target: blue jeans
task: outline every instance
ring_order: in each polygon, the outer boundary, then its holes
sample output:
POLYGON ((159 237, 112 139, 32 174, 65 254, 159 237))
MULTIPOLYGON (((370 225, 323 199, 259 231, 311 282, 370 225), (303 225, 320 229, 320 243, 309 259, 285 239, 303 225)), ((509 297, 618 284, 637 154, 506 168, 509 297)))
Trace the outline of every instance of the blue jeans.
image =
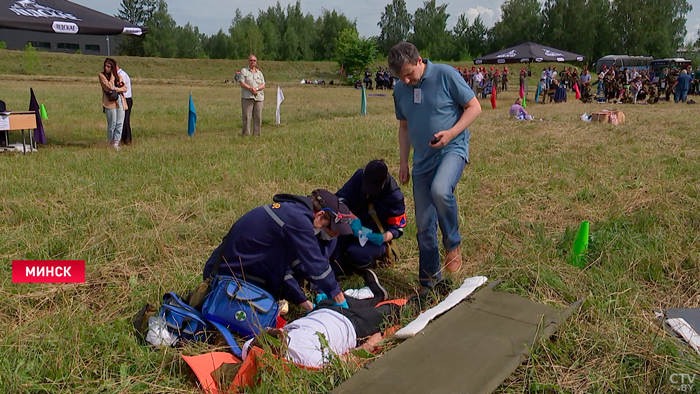
POLYGON ((448 154, 442 158, 437 167, 423 174, 413 174, 413 186, 419 255, 419 280, 421 285, 430 287, 441 278, 441 266, 437 233, 438 224, 443 236, 443 244, 446 251, 455 250, 461 243, 461 237, 459 233, 459 223, 458 208, 454 194, 455 187, 460 179, 466 163, 465 159, 455 154, 448 154))
POLYGON ((109 142, 116 141, 120 141, 123 128, 123 124, 125 115, 125 111, 122 102, 121 97, 117 101, 118 107, 114 109, 109 109, 105 108, 104 110, 107 117, 107 136, 109 142))
POLYGON ((688 90, 683 90, 677 89, 675 90, 674 99, 675 103, 677 103, 680 101, 685 102, 687 98, 688 90))

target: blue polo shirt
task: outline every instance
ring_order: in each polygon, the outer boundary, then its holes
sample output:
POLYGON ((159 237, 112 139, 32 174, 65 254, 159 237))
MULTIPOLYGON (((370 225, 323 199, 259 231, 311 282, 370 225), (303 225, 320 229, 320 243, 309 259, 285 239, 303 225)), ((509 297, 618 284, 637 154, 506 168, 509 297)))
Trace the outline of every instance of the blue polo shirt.
POLYGON ((677 83, 676 89, 681 90, 689 90, 690 85, 692 78, 689 74, 680 74, 677 80, 678 80, 678 85, 677 83))
POLYGON ((464 111, 464 105, 475 97, 474 92, 454 67, 443 64, 437 64, 427 61, 424 74, 418 85, 414 87, 397 80, 394 90, 395 113, 398 120, 407 120, 410 143, 414 150, 413 159, 413 174, 420 174, 425 173, 435 168, 446 154, 456 154, 468 160, 470 132, 467 128, 444 147, 439 149, 431 148, 430 143, 434 134, 451 128, 458 122, 464 111), (420 103, 414 103, 414 89, 420 89, 420 103))

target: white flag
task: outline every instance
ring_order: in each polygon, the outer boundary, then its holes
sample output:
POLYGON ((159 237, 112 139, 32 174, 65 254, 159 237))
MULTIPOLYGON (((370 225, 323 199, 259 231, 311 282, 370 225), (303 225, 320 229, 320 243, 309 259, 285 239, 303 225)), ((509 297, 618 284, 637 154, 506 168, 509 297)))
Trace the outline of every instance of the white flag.
POLYGON ((280 119, 280 109, 281 103, 285 100, 284 95, 281 89, 282 88, 278 86, 277 92, 277 96, 276 117, 276 125, 280 125, 281 120, 280 119))

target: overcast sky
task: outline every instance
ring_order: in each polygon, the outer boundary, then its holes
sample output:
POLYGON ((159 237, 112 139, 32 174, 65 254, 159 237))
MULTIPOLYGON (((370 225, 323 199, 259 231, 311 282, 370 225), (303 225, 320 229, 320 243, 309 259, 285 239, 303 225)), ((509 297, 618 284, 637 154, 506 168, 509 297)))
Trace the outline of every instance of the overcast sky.
MULTIPOLYGON (((259 9, 265 9, 276 4, 277 0, 261 0, 247 2, 228 0, 167 0, 170 13, 179 25, 183 25, 189 22, 194 26, 198 26, 201 32, 210 35, 222 28, 226 31, 231 24, 236 8, 240 8, 244 15, 250 13, 257 16, 259 9)), ((377 26, 380 16, 389 0, 355 0, 340 2, 330 0, 303 0, 302 5, 303 13, 311 13, 315 17, 319 16, 323 8, 334 9, 344 14, 350 19, 356 19, 360 35, 367 36, 378 35, 380 31, 377 26)), ((448 21, 448 29, 453 26, 459 14, 465 12, 471 21, 480 14, 487 27, 491 27, 494 23, 500 19, 500 6, 504 0, 438 0, 437 4, 448 4, 447 12, 451 15, 448 21)), ((103 0, 71 0, 74 2, 114 16, 118 11, 120 1, 116 0, 107 1, 103 0)), ((700 0, 688 0, 694 9, 688 16, 687 29, 689 33, 688 38, 697 38, 697 32, 700 27, 700 0)), ((408 12, 412 13, 423 4, 423 0, 406 0, 408 12)), ((284 7, 290 2, 282 0, 280 4, 284 7)))

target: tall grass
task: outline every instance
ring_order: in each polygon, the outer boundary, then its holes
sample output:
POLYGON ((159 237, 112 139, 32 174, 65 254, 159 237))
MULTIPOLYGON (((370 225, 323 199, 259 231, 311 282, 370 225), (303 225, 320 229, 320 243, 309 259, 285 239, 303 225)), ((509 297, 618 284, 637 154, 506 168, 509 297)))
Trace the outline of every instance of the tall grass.
MULTIPOLYGON (((385 158, 395 176, 398 172, 397 126, 390 92, 374 91, 387 97, 368 96, 368 116, 359 116, 360 97, 356 89, 285 84, 281 127, 274 126, 274 90, 278 80, 296 81, 304 64, 279 64, 278 74, 269 72, 262 138, 240 137, 240 88, 216 82, 225 74, 214 71, 218 61, 171 62, 160 59, 127 59, 146 82, 134 84, 133 145, 118 152, 108 149, 97 77, 102 58, 84 66, 68 63, 94 61, 88 56, 55 55, 56 77, 3 78, 1 94, 9 109, 27 109, 30 85, 50 113, 45 124, 49 145, 30 155, 5 154, 0 157, 0 258, 3 262, 0 291, 0 393, 55 393, 192 392, 194 386, 178 353, 197 354, 208 350, 202 344, 181 349, 152 350, 135 341, 129 320, 145 301, 157 302, 164 292, 185 290, 197 284, 207 257, 239 215, 283 192, 304 194, 319 186, 335 191, 359 168, 374 158, 385 158), (78 259, 87 261, 87 282, 68 285, 22 285, 10 283, 12 259, 78 259), (187 137, 187 97, 192 91, 199 119, 194 137, 187 137), (188 70, 201 70, 195 80, 183 77, 188 70), (75 69, 88 69, 83 79, 75 69)), ((460 277, 476 274, 505 279, 502 288, 549 305, 564 306, 585 295, 584 306, 500 388, 498 392, 672 393, 671 373, 700 373, 700 359, 662 329, 651 311, 668 307, 697 307, 700 303, 699 245, 700 139, 694 106, 669 104, 618 106, 627 113, 627 123, 617 126, 580 121, 581 113, 616 106, 575 103, 527 106, 532 115, 549 121, 519 122, 507 118, 507 109, 517 94, 512 91, 499 94, 499 110, 486 109, 472 127, 471 160, 456 191, 460 207, 463 253, 470 266, 460 277), (590 221, 592 238, 584 271, 566 264, 575 230, 582 219, 590 221)), ((417 285, 417 256, 411 184, 402 187, 407 199, 409 227, 398 243, 403 258, 397 267, 378 271, 396 297, 410 294, 417 285)), ((260 392, 326 392, 349 376, 344 367, 323 372, 296 371, 285 380, 267 370, 260 392)), ((0 68, 9 66, 4 52, 0 68)))

